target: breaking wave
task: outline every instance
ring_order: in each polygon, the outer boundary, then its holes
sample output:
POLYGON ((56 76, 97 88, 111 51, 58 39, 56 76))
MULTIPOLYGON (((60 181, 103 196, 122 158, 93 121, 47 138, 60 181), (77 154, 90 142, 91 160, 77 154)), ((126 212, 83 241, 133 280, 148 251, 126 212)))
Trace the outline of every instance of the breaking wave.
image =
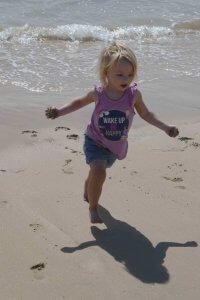
POLYGON ((173 27, 146 26, 136 26, 118 27, 114 29, 109 29, 103 26, 85 25, 77 24, 65 25, 54 27, 37 27, 26 25, 19 27, 0 28, 0 42, 11 41, 23 43, 29 43, 34 41, 47 40, 74 41, 86 42, 87 41, 110 41, 114 39, 126 40, 130 40, 145 41, 146 39, 151 40, 155 40, 161 38, 167 38, 171 36, 175 36, 181 34, 187 34, 195 31, 196 32, 200 31, 200 20, 192 20, 194 21, 182 22, 171 25, 173 27))
POLYGON ((181 30, 185 32, 198 31, 200 31, 200 21, 199 19, 195 19, 197 20, 189 21, 181 22, 174 24, 173 28, 176 30, 181 30))

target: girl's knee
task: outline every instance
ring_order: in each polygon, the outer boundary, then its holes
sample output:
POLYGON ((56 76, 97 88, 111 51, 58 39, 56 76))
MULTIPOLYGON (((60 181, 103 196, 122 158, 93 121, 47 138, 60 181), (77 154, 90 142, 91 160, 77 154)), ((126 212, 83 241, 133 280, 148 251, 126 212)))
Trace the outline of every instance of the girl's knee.
POLYGON ((105 164, 94 163, 90 165, 91 169, 91 173, 93 177, 97 178, 102 181, 104 182, 106 177, 106 169, 104 165, 105 164))

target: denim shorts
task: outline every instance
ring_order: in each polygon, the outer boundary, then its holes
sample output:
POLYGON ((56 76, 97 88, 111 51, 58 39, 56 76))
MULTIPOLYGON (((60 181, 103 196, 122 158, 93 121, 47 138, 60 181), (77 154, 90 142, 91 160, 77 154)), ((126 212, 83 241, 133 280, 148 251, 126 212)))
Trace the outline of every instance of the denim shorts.
POLYGON ((86 159, 86 163, 89 164, 95 161, 103 161, 105 164, 106 168, 110 168, 113 164, 117 158, 117 156, 109 150, 96 144, 94 140, 90 138, 86 133, 85 135, 85 139, 83 148, 85 155, 86 159))

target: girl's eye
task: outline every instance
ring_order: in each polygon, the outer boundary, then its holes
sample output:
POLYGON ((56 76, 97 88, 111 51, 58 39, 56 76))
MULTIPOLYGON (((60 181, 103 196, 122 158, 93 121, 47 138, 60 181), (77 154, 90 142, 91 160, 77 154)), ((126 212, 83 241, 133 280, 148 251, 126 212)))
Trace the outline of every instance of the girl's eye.
POLYGON ((121 74, 117 74, 117 76, 121 77, 123 75, 121 74))

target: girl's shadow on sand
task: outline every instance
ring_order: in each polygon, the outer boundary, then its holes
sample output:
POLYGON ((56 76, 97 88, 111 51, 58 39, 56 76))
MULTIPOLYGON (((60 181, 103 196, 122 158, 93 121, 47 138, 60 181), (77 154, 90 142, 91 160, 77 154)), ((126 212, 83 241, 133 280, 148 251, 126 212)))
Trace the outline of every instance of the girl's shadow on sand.
POLYGON ((95 239, 94 241, 85 242, 76 247, 65 247, 60 250, 67 254, 93 246, 99 246, 115 258, 116 261, 123 263, 129 273, 146 283, 166 283, 169 279, 169 274, 167 269, 163 265, 167 250, 170 247, 197 247, 198 245, 195 241, 185 242, 187 243, 164 242, 160 242, 155 248, 152 244, 144 235, 128 224, 122 221, 113 218, 109 212, 104 207, 100 206, 100 214, 107 228, 102 230, 94 226, 91 227, 91 231, 95 239))

